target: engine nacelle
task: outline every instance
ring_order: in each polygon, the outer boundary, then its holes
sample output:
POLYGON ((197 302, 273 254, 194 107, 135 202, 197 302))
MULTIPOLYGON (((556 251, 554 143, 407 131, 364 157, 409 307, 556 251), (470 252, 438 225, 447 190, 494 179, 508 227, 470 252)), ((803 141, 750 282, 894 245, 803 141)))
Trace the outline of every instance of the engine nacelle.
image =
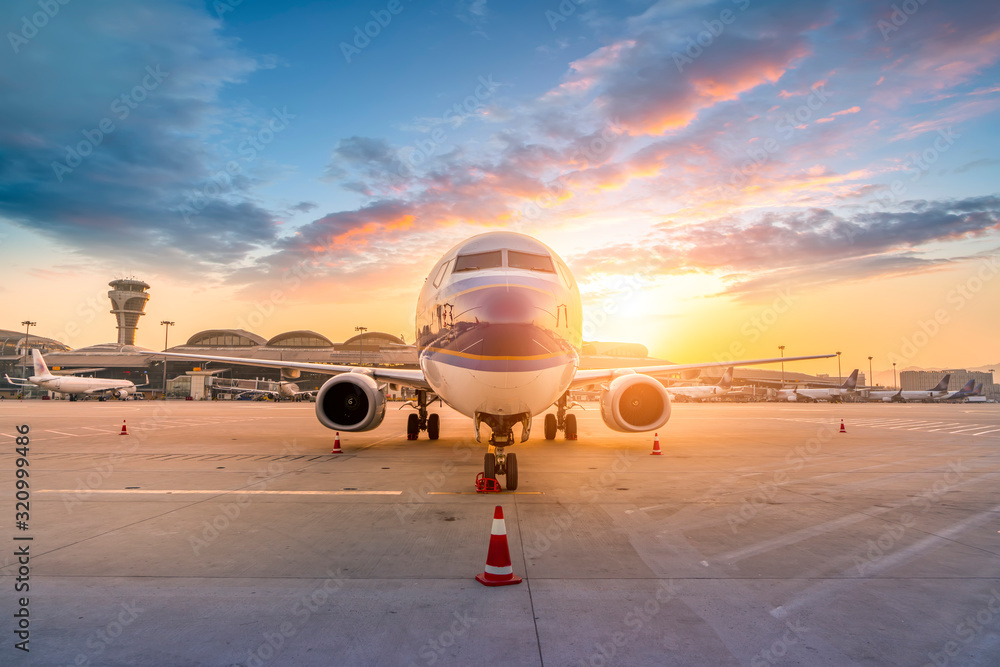
POLYGON ((124 400, 128 397, 129 393, 127 389, 119 389, 114 392, 118 399, 124 400))
POLYGON ((637 432, 655 430, 663 426, 670 419, 671 407, 669 395, 661 383, 649 376, 633 373, 618 376, 602 389, 600 401, 602 419, 608 427, 619 432, 637 432))
POLYGON ((385 415, 386 401, 384 394, 373 379, 367 375, 359 373, 345 373, 336 376, 327 381, 318 392, 316 400, 316 413, 319 420, 323 425, 332 430, 352 432, 371 430, 380 425, 385 415))
POLYGON ((787 395, 787 401, 790 402, 797 402, 798 400, 798 396, 796 393, 792 393, 787 395))

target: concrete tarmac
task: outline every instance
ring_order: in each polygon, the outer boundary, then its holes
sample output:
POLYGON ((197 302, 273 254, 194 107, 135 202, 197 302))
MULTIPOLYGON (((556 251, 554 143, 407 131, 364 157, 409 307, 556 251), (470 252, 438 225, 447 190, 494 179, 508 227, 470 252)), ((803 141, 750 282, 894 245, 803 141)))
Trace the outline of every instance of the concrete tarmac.
POLYGON ((540 418, 530 441, 507 451, 519 454, 520 486, 516 493, 475 494, 485 447, 475 442, 470 420, 444 408, 440 441, 405 440, 405 411, 392 404, 382 427, 370 433, 341 433, 344 454, 332 455, 333 434, 315 420, 313 404, 230 402, 0 402, 2 567, 0 663, 42 665, 637 665, 1000 665, 1000 409, 995 405, 675 404, 671 422, 659 433, 664 456, 651 456, 652 434, 618 434, 605 427, 594 404, 579 414, 579 441, 542 441, 540 418), (484 569, 494 506, 503 505, 517 586, 486 588, 473 579, 484 569), (15 522, 16 424, 29 425, 30 508, 23 530, 15 522), (29 654, 14 647, 27 607, 29 654), (26 567, 15 553, 28 546, 26 567))

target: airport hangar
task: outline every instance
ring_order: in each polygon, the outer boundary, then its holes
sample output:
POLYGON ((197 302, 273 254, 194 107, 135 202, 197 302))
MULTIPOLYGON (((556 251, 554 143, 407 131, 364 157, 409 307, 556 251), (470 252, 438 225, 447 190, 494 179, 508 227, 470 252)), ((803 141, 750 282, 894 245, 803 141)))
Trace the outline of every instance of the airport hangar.
MULTIPOLYGON (((241 329, 209 329, 194 334, 185 343, 167 348, 168 352, 357 366, 394 366, 402 368, 417 368, 417 350, 401 338, 384 332, 366 332, 336 344, 324 335, 308 330, 292 330, 269 338, 241 329)), ((0 374, 7 373, 14 377, 21 377, 26 364, 28 375, 32 372, 30 349, 36 347, 42 351, 53 373, 92 375, 96 377, 133 380, 137 385, 149 382, 140 390, 152 397, 162 396, 164 373, 163 359, 143 353, 151 350, 124 342, 100 344, 74 349, 57 340, 31 335, 26 345, 24 332, 0 329, 0 374)), ((318 389, 329 376, 309 373, 282 375, 277 369, 199 361, 171 359, 166 365, 168 397, 211 397, 213 384, 225 384, 224 380, 260 380, 275 383, 282 379, 295 382, 303 392, 318 389)), ((650 357, 646 346, 636 343, 588 342, 582 347, 581 368, 607 368, 672 363, 667 360, 650 357)), ((779 369, 736 369, 734 385, 779 387, 783 375, 779 369)), ((822 384, 831 382, 827 376, 813 376, 785 369, 783 376, 786 384, 822 384)), ((722 368, 706 370, 699 379, 706 384, 716 383, 723 373, 722 368)), ((683 381, 696 381, 699 377, 697 371, 678 378, 683 381)), ((0 393, 14 394, 15 388, 0 388, 0 393)))

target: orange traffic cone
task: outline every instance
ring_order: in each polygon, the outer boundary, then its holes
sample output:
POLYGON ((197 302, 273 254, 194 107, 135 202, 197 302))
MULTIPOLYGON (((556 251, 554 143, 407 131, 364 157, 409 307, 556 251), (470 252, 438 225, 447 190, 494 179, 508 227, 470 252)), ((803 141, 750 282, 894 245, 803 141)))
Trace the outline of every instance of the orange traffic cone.
POLYGON ((503 514, 501 506, 496 506, 494 516, 485 571, 475 577, 477 581, 487 586, 498 586, 518 584, 522 582, 521 578, 513 574, 503 514))
POLYGON ((125 420, 123 418, 123 424, 121 428, 121 432, 119 434, 120 436, 124 436, 129 435, 126 424, 125 420))
POLYGON ((339 435, 339 432, 336 432, 335 441, 333 449, 330 453, 335 454, 343 453, 343 449, 342 451, 341 446, 339 435))
POLYGON ((654 436, 653 449, 650 455, 662 455, 662 454, 658 437, 658 433, 655 433, 654 436))
POLYGON ((846 433, 846 430, 843 419, 841 421, 839 433, 843 434, 846 433))

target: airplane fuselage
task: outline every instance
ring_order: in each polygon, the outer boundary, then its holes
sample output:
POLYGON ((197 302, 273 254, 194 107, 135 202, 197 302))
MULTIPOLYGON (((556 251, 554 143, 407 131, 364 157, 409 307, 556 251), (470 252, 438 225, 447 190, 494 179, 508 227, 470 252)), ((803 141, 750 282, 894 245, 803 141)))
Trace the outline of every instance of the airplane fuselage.
POLYGON ((28 381, 45 390, 60 393, 80 395, 89 394, 112 393, 123 390, 129 395, 133 395, 137 389, 132 381, 68 376, 50 376, 46 377, 32 376, 28 381))
POLYGON ((432 269, 419 295, 416 316, 416 342, 420 367, 434 393, 459 412, 474 419, 481 418, 492 426, 503 421, 513 423, 543 412, 566 392, 578 368, 582 336, 582 316, 579 290, 566 264, 547 246, 530 237, 508 232, 495 232, 476 236, 451 249, 432 269))

